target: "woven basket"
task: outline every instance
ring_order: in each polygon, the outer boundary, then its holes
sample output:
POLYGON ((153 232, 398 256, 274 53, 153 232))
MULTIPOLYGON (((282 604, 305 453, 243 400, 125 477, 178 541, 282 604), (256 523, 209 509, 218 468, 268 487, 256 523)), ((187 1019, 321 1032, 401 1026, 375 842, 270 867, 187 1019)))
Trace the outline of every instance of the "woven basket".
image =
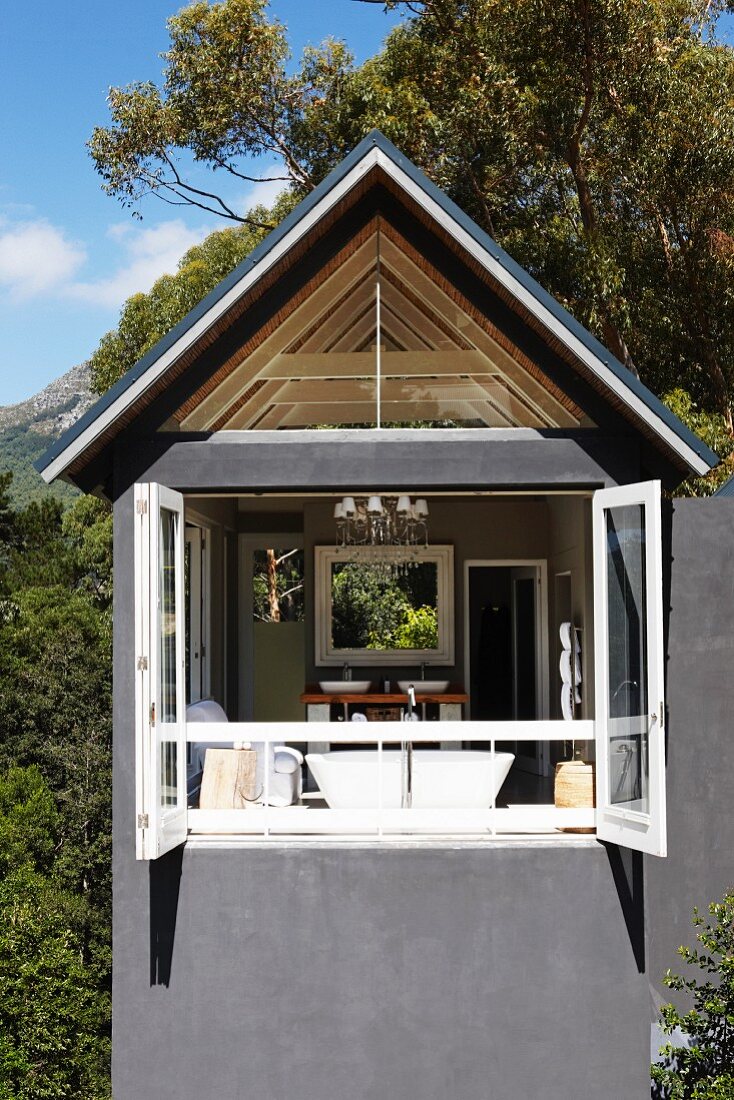
POLYGON ((370 721, 384 722, 400 720, 401 706, 381 706, 369 705, 365 707, 366 718, 370 721))
MULTIPOLYGON (((595 764, 578 761, 564 761, 556 764, 554 794, 555 806, 559 808, 586 808, 595 806, 595 764)), ((565 828, 560 831, 575 833, 594 833, 594 828, 565 828)))

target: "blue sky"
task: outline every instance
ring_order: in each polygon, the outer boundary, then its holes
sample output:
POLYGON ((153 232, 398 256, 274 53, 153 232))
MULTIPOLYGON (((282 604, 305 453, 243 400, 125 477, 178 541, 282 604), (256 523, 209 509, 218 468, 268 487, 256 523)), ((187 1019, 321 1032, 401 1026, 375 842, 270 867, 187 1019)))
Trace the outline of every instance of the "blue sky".
MULTIPOLYGON (((162 64, 158 55, 169 45, 165 21, 181 4, 173 0, 76 0, 71 4, 4 4, 0 42, 0 334, 0 406, 23 400, 91 354, 103 333, 115 326, 121 305, 132 292, 148 289, 157 276, 173 269, 185 250, 208 233, 229 223, 199 211, 173 210, 153 198, 142 205, 143 222, 134 221, 115 199, 105 195, 84 146, 95 125, 107 123, 107 87, 160 76, 162 64)), ((397 17, 385 14, 380 5, 344 0, 273 0, 269 11, 289 27, 289 38, 295 54, 331 34, 345 39, 360 61, 375 52, 397 17)), ((274 185, 260 184, 235 196, 245 209, 256 199, 271 200, 274 185)))
MULTIPOLYGON (((23 400, 91 354, 104 333, 115 326, 124 300, 134 292, 148 289, 161 273, 174 270, 182 253, 209 232, 228 223, 199 211, 173 210, 151 197, 142 205, 143 221, 139 223, 112 198, 105 196, 84 146, 95 125, 107 123, 106 93, 109 86, 160 77, 162 63, 158 55, 169 45, 165 21, 180 5, 173 0, 76 0, 71 4, 4 4, 0 40, 0 373, 0 406, 23 400)), ((287 25, 294 54, 332 34, 345 39, 360 61, 374 53, 398 16, 384 13, 381 5, 342 0, 272 0, 270 11, 287 25)), ((274 185, 261 184, 230 197, 245 209, 256 200, 270 201, 274 185)), ((734 17, 725 17, 729 41, 734 17)))

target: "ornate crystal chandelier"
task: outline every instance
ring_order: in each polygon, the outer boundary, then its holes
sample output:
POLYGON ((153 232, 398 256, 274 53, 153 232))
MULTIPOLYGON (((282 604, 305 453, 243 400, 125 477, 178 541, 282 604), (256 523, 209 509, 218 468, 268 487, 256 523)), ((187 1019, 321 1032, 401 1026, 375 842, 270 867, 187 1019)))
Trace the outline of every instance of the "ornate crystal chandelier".
POLYGON ((368 497, 346 496, 334 506, 334 517, 336 521, 336 546, 338 550, 349 549, 349 559, 398 566, 408 564, 418 558, 420 550, 428 546, 428 504, 424 498, 416 498, 414 503, 409 496, 387 497, 373 495, 368 497))

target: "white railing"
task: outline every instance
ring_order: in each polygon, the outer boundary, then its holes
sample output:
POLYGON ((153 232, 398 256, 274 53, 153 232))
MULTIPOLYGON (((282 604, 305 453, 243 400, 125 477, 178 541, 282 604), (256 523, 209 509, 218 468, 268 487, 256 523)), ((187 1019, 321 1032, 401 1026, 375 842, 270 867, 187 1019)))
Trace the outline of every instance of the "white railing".
POLYGON ((192 723, 187 726, 187 740, 193 743, 276 744, 315 742, 345 745, 370 743, 376 746, 378 773, 377 805, 366 809, 344 809, 318 808, 313 804, 315 792, 306 795, 300 804, 282 808, 269 805, 270 769, 265 767, 262 782, 262 804, 240 809, 191 809, 187 812, 190 834, 248 834, 261 837, 300 835, 319 837, 393 837, 397 834, 432 836, 476 835, 483 837, 555 834, 562 829, 594 829, 596 816, 593 808, 560 809, 551 804, 497 806, 495 797, 487 808, 397 809, 383 807, 383 746, 398 744, 409 731, 411 743, 418 749, 422 743, 455 744, 460 749, 463 742, 481 743, 490 754, 492 775, 497 742, 552 742, 594 739, 594 721, 534 721, 502 722, 450 721, 406 724, 399 722, 371 723, 192 723))

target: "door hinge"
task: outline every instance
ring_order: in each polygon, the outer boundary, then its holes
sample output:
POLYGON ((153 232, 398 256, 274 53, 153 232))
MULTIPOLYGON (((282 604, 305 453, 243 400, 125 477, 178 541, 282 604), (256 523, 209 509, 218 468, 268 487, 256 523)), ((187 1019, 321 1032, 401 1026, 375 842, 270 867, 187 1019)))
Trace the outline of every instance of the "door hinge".
POLYGON ((138 671, 143 671, 148 670, 148 660, 147 656, 139 656, 137 659, 136 666, 138 671))
POLYGON ((136 501, 136 514, 147 514, 148 510, 148 504, 147 500, 141 498, 136 501))
POLYGON ((137 815, 137 825, 138 829, 145 829, 149 828, 149 815, 146 813, 141 813, 137 815))
POLYGON ((155 720, 156 716, 155 709, 155 703, 150 704, 150 725, 155 727, 155 720))
POLYGON ((660 700, 660 728, 663 729, 664 727, 664 718, 665 714, 664 707, 664 700, 660 700))

